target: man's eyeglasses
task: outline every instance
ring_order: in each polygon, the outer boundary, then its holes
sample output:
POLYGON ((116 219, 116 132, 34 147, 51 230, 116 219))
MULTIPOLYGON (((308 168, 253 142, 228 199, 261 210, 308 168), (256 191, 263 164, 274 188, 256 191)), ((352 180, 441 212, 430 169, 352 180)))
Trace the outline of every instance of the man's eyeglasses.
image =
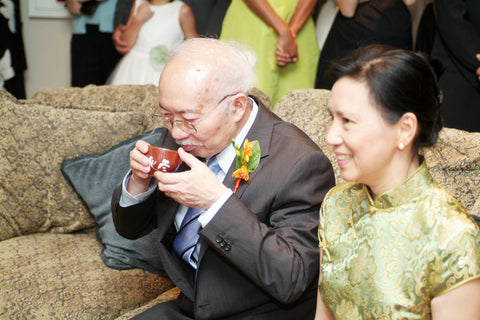
POLYGON ((221 104, 227 98, 237 94, 238 93, 234 93, 224 96, 216 105, 216 106, 203 115, 198 120, 197 118, 194 122, 186 120, 174 120, 172 116, 158 111, 164 108, 160 105, 156 108, 154 113, 151 117, 157 117, 161 118, 164 124, 169 130, 173 129, 174 124, 181 130, 187 133, 191 134, 195 134, 198 132, 195 124, 198 124, 198 122, 205 118, 221 104))

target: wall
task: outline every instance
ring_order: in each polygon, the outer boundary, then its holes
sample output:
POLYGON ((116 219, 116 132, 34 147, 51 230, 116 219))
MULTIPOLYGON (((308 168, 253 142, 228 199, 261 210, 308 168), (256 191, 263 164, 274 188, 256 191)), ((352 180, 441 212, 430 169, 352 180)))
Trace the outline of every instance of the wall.
POLYGON ((55 88, 70 86, 70 54, 71 20, 68 18, 29 18, 28 13, 28 0, 20 0, 20 4, 23 27, 23 34, 27 63, 27 69, 24 75, 25 77, 26 96, 28 98, 39 89, 48 87, 55 88))

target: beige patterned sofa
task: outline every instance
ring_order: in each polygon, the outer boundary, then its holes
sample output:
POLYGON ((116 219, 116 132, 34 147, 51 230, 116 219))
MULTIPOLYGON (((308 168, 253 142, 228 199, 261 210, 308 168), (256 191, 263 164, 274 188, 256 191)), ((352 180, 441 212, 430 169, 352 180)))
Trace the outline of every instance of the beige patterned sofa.
MULTIPOLYGON (((149 116, 159 103, 155 86, 88 86, 83 88, 42 89, 27 100, 18 100, 4 91, 0 92, 0 319, 128 319, 153 304, 176 297, 178 291, 166 277, 137 268, 121 270, 108 267, 101 255, 105 245, 100 242, 95 229, 96 221, 90 204, 81 197, 62 173, 64 161, 88 155, 105 155, 124 141, 160 126, 149 116)), ((480 133, 468 133, 451 129, 443 129, 438 146, 426 152, 427 162, 435 178, 473 212, 480 213, 480 133)), ((328 102, 329 91, 306 89, 291 92, 281 99, 274 109, 281 117, 294 123, 312 137, 324 150, 329 158, 333 159, 331 150, 326 146, 324 137, 328 126, 329 118, 325 108, 328 102)), ((94 190, 99 182, 108 179, 111 175, 101 172, 88 181, 94 190)), ((268 98, 259 93, 263 101, 268 104, 268 98)), ((333 161, 338 182, 338 169, 333 161)))

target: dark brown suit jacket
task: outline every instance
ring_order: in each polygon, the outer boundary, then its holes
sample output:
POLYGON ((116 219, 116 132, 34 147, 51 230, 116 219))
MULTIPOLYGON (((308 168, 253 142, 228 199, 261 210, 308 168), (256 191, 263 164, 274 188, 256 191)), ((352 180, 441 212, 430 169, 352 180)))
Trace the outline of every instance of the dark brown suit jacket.
MULTIPOLYGON (((195 319, 313 319, 315 309, 319 264, 317 231, 319 207, 326 193, 334 184, 334 174, 329 160, 312 140, 295 126, 280 119, 257 101, 259 112, 255 121, 247 136, 250 141, 258 139, 262 153, 259 167, 251 174, 248 182, 243 181, 235 194, 231 196, 207 226, 201 230, 201 248, 194 284, 190 280, 190 268, 172 251, 172 242, 176 234, 173 222, 179 205, 158 190, 144 202, 133 207, 123 208, 118 205, 121 189, 116 190, 112 204, 112 210, 117 230, 122 235, 129 238, 139 237, 157 227, 164 237, 157 245, 162 258, 165 271, 172 280, 194 304, 195 319)), ((223 183, 232 190, 236 181, 231 175, 235 168, 233 163, 223 183)), ((170 134, 166 134, 161 144, 170 146, 174 143, 170 134)))

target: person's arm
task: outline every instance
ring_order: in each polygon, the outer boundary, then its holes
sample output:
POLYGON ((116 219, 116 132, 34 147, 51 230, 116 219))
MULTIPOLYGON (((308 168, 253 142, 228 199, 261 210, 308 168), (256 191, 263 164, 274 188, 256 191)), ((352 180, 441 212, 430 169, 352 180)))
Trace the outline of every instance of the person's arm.
MULTIPOLYGON (((320 291, 318 288, 317 295, 317 300, 315 318, 314 320, 334 320, 333 316, 330 313, 326 307, 321 297, 320 291)), ((319 267, 320 265, 319 272, 319 279, 321 279, 322 275, 321 263, 322 263, 323 252, 320 248, 319 261, 319 267)))
POLYGON ((194 14, 190 6, 186 4, 185 4, 181 7, 179 16, 180 22, 181 27, 186 39, 188 39, 198 37, 198 33, 196 27, 196 23, 194 14))
POLYGON ((299 0, 295 11, 289 23, 289 25, 295 37, 304 25, 307 20, 311 15, 314 8, 318 0, 299 0))
POLYGON ((130 51, 131 47, 130 47, 128 42, 122 40, 122 36, 126 29, 126 25, 118 25, 114 30, 112 36, 112 40, 117 51, 118 52, 123 55, 127 54, 130 51))
POLYGON ((131 48, 128 42, 122 40, 122 36, 126 29, 126 24, 128 21, 129 15, 131 14, 134 7, 134 0, 118 0, 116 6, 115 10, 114 23, 114 30, 112 35, 112 39, 115 47, 118 52, 123 55, 127 54, 131 48))
POLYGON ((467 282, 441 295, 434 298, 431 303, 432 316, 432 320, 447 320, 452 319, 452 314, 456 320, 463 320, 480 319, 480 301, 479 297, 480 293, 480 279, 476 279, 467 282))
POLYGON ((263 172, 251 177, 246 192, 239 191, 242 195, 240 200, 236 195, 232 195, 214 217, 201 231, 202 237, 233 266, 281 303, 293 303, 318 279, 318 263, 317 234, 319 206, 323 198, 334 183, 333 173, 326 157, 322 154, 313 150, 301 151, 297 148, 292 148, 291 142, 283 141, 284 155, 297 154, 291 165, 285 166, 285 161, 277 162, 275 155, 270 155, 271 160, 259 166, 263 172), (219 233, 228 242, 232 244, 232 250, 226 252, 217 241, 219 233), (304 156, 298 156, 299 150, 304 156), (277 171, 281 167, 281 173, 277 171))
POLYGON ((358 0, 335 0, 335 2, 339 9, 342 15, 348 18, 352 18, 354 15, 358 4, 358 0))
POLYGON ((270 26, 274 29, 279 36, 292 36, 291 31, 289 26, 275 11, 268 2, 267 0, 245 0, 245 2, 252 11, 270 26))
POLYGON ((81 11, 82 3, 81 1, 77 0, 67 0, 66 7, 69 13, 73 15, 78 16, 82 15, 81 11))
POLYGON ((411 6, 415 4, 416 2, 416 0, 403 0, 403 2, 404 2, 406 6, 411 6))
MULTIPOLYGON (((130 16, 125 29, 121 37, 122 41, 126 42, 130 48, 133 47, 136 42, 141 28, 145 22, 153 16, 153 12, 150 9, 147 2, 145 1, 140 4, 137 11, 135 12, 136 5, 133 6, 130 16)), ((137 1, 143 1, 141 0, 134 0, 137 1)))
POLYGON ((275 11, 268 2, 267 0, 245 0, 245 2, 250 9, 267 24, 275 30, 278 36, 278 40, 276 48, 277 50, 277 64, 282 66, 292 61, 296 61, 298 54, 298 50, 295 36, 290 27, 275 11))
MULTIPOLYGON (((299 0, 295 11, 289 23, 290 28, 294 38, 296 38, 297 33, 299 32, 307 20, 310 16, 316 4, 317 0, 299 0)), ((284 53, 288 51, 283 48, 283 43, 279 40, 276 46, 276 50, 277 64, 283 66, 290 62, 299 61, 298 49, 296 55, 291 55, 284 53)))

